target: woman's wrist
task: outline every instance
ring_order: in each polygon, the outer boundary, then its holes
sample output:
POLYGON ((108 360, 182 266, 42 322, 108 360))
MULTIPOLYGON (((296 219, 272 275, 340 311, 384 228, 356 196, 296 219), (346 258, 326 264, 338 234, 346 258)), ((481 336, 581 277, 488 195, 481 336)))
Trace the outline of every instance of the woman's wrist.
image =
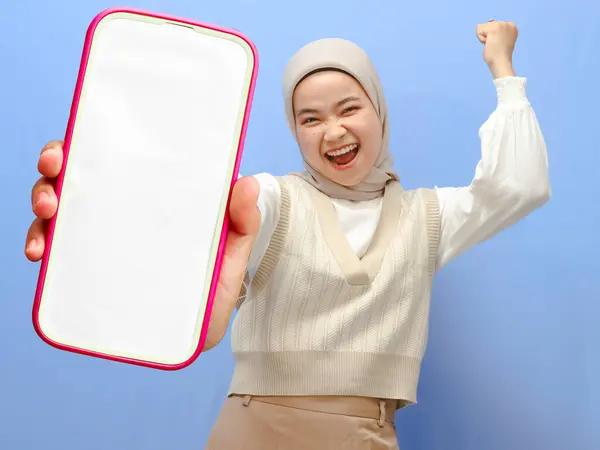
POLYGON ((512 76, 516 76, 516 72, 515 72, 511 60, 500 60, 498 61, 493 61, 488 64, 488 66, 495 80, 496 79, 512 76))

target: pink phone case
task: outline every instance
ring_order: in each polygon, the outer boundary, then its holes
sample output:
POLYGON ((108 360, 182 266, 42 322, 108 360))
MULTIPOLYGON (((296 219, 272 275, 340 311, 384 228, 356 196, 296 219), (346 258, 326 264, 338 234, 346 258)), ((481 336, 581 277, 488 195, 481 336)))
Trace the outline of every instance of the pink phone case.
MULTIPOLYGON (((111 14, 120 13, 127 13, 163 19, 182 24, 187 24, 236 36, 246 42, 252 51, 253 59, 252 73, 239 141, 231 185, 229 191, 229 196, 238 176, 243 147, 254 93, 258 69, 258 54, 255 46, 247 37, 234 30, 198 22, 187 19, 130 8, 112 8, 102 12, 94 18, 87 31, 80 67, 64 143, 64 159, 62 171, 57 180, 55 189, 59 200, 59 211, 64 178, 74 126, 80 98, 86 75, 87 64, 94 37, 95 30, 101 21, 111 14)), ((165 370, 178 370, 188 366, 200 355, 205 343, 216 289, 224 254, 224 249, 228 228, 228 216, 226 212, 220 234, 219 245, 207 301, 198 344, 191 358, 178 364, 166 364, 98 352, 87 349, 56 342, 47 336, 40 325, 39 316, 41 298, 44 289, 49 258, 52 251, 53 238, 56 224, 56 217, 51 220, 47 231, 46 246, 41 265, 32 313, 33 325, 40 338, 48 344, 58 349, 79 354, 125 363, 165 370)), ((228 210, 230 196, 226 202, 228 210)))

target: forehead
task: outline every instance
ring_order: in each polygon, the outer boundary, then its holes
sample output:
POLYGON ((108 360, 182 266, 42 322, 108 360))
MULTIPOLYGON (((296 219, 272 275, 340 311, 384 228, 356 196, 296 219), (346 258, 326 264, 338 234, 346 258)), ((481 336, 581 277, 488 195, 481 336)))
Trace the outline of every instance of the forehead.
POLYGON ((358 81, 348 74, 337 71, 323 71, 312 74, 299 83, 294 92, 293 99, 294 104, 297 108, 300 104, 311 103, 321 103, 326 104, 330 102, 336 102, 345 97, 351 96, 363 99, 367 98, 366 94, 358 81))

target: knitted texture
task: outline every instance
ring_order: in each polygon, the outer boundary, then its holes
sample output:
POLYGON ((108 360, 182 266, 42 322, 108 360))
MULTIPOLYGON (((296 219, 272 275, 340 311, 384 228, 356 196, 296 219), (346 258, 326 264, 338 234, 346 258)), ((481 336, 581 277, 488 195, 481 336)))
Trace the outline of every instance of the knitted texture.
POLYGON ((262 395, 350 395, 397 399, 410 403, 416 402, 416 393, 421 363, 427 341, 430 297, 439 236, 440 216, 435 191, 427 189, 405 191, 395 182, 389 183, 385 191, 379 224, 367 253, 360 259, 351 249, 337 220, 331 200, 300 178, 290 175, 278 179, 281 186, 281 214, 267 252, 255 276, 239 303, 231 334, 233 352, 236 362, 230 393, 262 395))

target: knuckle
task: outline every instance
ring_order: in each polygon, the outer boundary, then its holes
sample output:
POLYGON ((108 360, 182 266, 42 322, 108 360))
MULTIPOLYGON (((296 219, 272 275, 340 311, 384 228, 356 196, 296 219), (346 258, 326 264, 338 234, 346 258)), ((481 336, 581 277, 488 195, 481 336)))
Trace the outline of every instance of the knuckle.
POLYGON ((36 235, 38 227, 38 223, 39 223, 38 219, 34 219, 36 220, 33 220, 28 230, 27 236, 27 240, 33 239, 32 238, 36 235))
POLYGON ((41 153, 45 153, 44 152, 49 150, 54 149, 62 150, 63 145, 63 141, 59 140, 53 140, 49 142, 43 147, 43 148, 41 153))
POLYGON ((49 195, 53 194, 53 190, 51 184, 47 182, 46 178, 42 178, 35 183, 33 188, 32 191, 32 196, 35 197, 39 195, 40 193, 45 192, 49 195))
POLYGON ((31 224, 31 225, 28 231, 27 238, 28 241, 32 239, 37 238, 43 237, 43 223, 41 219, 40 218, 36 218, 31 224))
POLYGON ((34 194, 39 190, 41 185, 43 182, 43 178, 39 178, 34 184, 32 188, 32 193, 34 193, 34 194))

